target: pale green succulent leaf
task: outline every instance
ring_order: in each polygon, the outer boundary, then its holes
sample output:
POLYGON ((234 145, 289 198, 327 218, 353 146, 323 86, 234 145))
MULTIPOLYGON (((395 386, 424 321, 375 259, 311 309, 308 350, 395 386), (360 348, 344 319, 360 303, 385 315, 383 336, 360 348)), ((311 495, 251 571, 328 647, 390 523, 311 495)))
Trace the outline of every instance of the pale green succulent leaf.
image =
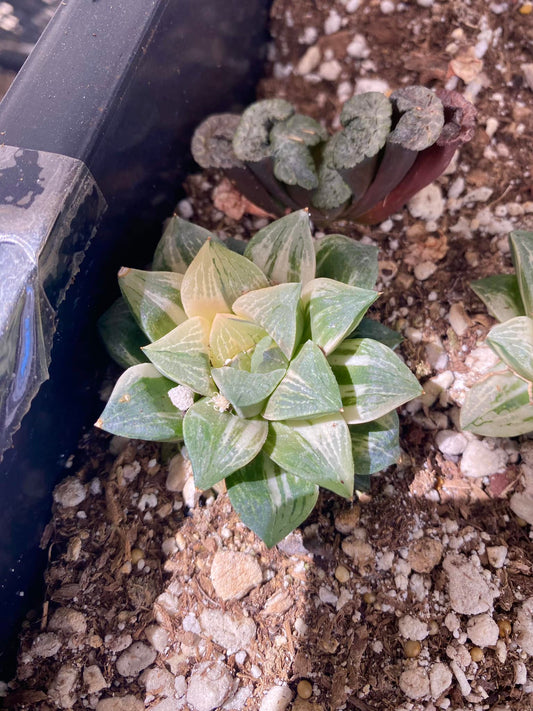
MULTIPOLYGON (((356 477, 368 477, 372 474, 380 471, 396 463, 400 457, 399 434, 399 419, 395 410, 373 421, 349 426, 350 432, 356 477)), ((356 480, 356 488, 358 483, 363 483, 356 480)))
POLYGON ((329 356, 328 360, 339 385, 343 406, 343 414, 348 424, 355 424, 377 419, 422 393, 421 388, 415 377, 403 362, 391 349, 375 340, 366 339, 347 339, 329 356))
POLYGON ((525 312, 516 275, 506 274, 495 275, 472 282, 470 286, 477 295, 485 304, 490 314, 495 317, 498 321, 503 322, 515 317, 525 315, 525 312))
POLYGON ((315 277, 315 265, 316 261, 313 241, 310 228, 310 219, 306 210, 299 210, 275 221, 260 230, 250 241, 245 251, 245 255, 275 284, 281 284, 289 282, 300 282, 304 284, 315 277))
POLYGON ((290 359, 303 333, 303 313, 300 302, 301 284, 297 283, 287 283, 266 288, 246 293, 234 302, 233 311, 237 314, 253 321, 262 327, 278 345, 285 356, 290 359))
POLYGON ((256 373, 265 373, 280 369, 286 370, 288 364, 288 360, 283 353, 277 344, 270 336, 267 336, 258 342, 252 353, 249 371, 256 373))
POLYGON ((327 360, 320 348, 311 341, 307 341, 290 364, 286 374, 272 394, 262 416, 268 420, 284 420, 296 418, 315 417, 329 413, 338 412, 342 406, 341 398, 336 380, 327 360))
POLYGON ((240 296, 246 292, 268 286, 268 280, 259 268, 246 258, 228 249, 220 243, 208 239, 202 246, 187 270, 181 286, 181 296, 184 309, 188 317, 199 316, 212 320, 217 313, 230 313, 233 302, 240 296))
POLYGON ((161 373, 175 382, 190 388, 195 392, 204 395, 213 394, 216 390, 210 371, 210 365, 208 347, 210 327, 209 321, 200 317, 193 317, 185 321, 160 339, 145 347, 144 352, 161 373))
POLYGON ((253 373, 233 367, 212 368, 212 376, 220 391, 230 402, 240 417, 254 417, 260 413, 268 397, 279 383, 285 373, 285 368, 262 373, 253 373))
POLYGON ((261 538, 268 547, 272 547, 299 526, 312 512, 318 497, 318 486, 284 471, 262 452, 250 464, 231 475, 226 481, 229 499, 243 522, 261 538))
POLYGON ((512 257, 516 272, 520 292, 526 315, 533 316, 533 231, 516 230, 511 233, 509 239, 512 257))
POLYGON ((152 364, 139 364, 131 367, 123 373, 117 382, 102 414, 95 426, 117 435, 125 437, 164 442, 181 441, 183 432, 183 414, 171 403, 168 393, 176 384, 162 376, 152 364))
POLYGON ((209 340, 209 350, 211 362, 214 367, 221 367, 227 364, 241 354, 249 352, 267 335, 266 330, 256 323, 239 315, 220 313, 213 320, 209 340))
POLYGON ((322 486, 342 496, 349 498, 353 492, 354 468, 349 428, 339 413, 318 418, 295 420, 288 422, 271 422, 264 450, 281 468, 314 484, 322 486))
POLYGON ((504 365, 500 364, 494 371, 477 383, 468 391, 460 413, 460 424, 463 429, 483 436, 496 437, 509 437, 518 436, 533 431, 533 403, 530 396, 528 383, 507 369, 504 365))
POLYGON ((183 277, 179 274, 171 272, 157 272, 123 268, 119 272, 119 284, 122 294, 139 326, 151 342, 157 340, 181 323, 187 318, 182 305, 180 290, 183 277))
POLYGON ((377 292, 353 286, 327 278, 317 278, 307 283, 302 292, 302 302, 306 310, 306 318, 309 335, 313 342, 321 348, 326 355, 330 354, 346 336, 352 332, 359 323, 370 306, 379 296, 377 292))
POLYGON ((259 420, 247 420, 236 416, 228 412, 220 411, 212 398, 202 398, 187 411, 183 424, 184 440, 191 463, 196 487, 204 491, 247 464, 255 458, 263 446, 267 435, 268 426, 266 422, 259 420))
POLYGON ((186 270, 204 243, 209 240, 219 241, 217 237, 207 230, 203 228, 174 215, 169 220, 154 253, 152 269, 158 271, 171 271, 184 274, 186 270))
POLYGON ((487 337, 487 343, 492 349, 511 370, 519 376, 529 381, 533 381, 533 319, 526 316, 518 316, 492 328, 487 337))
POLYGON ((402 334, 386 326, 380 322, 368 317, 364 317, 351 335, 351 338, 370 338, 376 340, 394 350, 403 340, 402 334))
POLYGON ((341 234, 333 234, 327 236, 316 243, 316 276, 330 278, 338 281, 365 289, 372 289, 375 285, 378 275, 378 248, 372 245, 361 244, 341 234))
POLYGON ((147 343, 147 338, 137 324, 127 304, 123 298, 119 298, 112 305, 98 320, 98 330, 108 353, 121 367, 125 368, 148 361, 141 348, 147 343))

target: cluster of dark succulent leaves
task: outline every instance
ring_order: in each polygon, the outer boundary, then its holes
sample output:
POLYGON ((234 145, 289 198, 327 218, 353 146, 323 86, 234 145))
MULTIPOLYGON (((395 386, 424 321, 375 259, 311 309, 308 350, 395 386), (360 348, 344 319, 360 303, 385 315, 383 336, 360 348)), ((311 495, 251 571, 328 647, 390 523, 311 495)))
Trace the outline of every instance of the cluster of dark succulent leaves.
POLYGON ((375 91, 355 95, 344 104, 340 116, 341 130, 330 136, 322 125, 310 117, 297 113, 290 103, 281 99, 265 99, 252 104, 240 115, 226 113, 210 116, 197 128, 192 141, 192 155, 201 167, 221 169, 243 195, 274 217, 308 206, 316 224, 338 218, 364 224, 377 224, 396 212, 416 193, 443 173, 458 148, 473 137, 476 109, 457 92, 444 90, 434 92, 422 86, 409 86, 393 92, 389 97, 375 91))

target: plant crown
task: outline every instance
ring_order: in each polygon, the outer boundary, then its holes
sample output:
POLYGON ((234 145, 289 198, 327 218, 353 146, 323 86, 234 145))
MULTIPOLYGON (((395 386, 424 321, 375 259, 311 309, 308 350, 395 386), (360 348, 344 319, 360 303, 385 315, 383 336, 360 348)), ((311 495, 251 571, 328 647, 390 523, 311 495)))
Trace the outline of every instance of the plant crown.
POLYGON ((123 297, 101 319, 100 330, 111 355, 127 369, 118 380, 97 426, 117 435, 166 442, 184 442, 198 489, 207 490, 225 480, 230 500, 243 521, 271 547, 302 522, 313 509, 321 486, 349 499, 355 488, 364 488, 371 474, 395 462, 399 454, 397 407, 421 393, 419 383, 392 349, 400 340, 395 332, 364 316, 379 294, 373 289, 377 276, 377 249, 335 233, 315 242, 311 236, 309 214, 302 210, 283 217, 260 230, 247 245, 243 255, 231 250, 207 231, 173 216, 156 250, 152 270, 120 269, 119 280, 123 297))
POLYGON ((475 122, 475 108, 457 92, 440 90, 435 93, 421 86, 408 86, 395 91, 388 97, 375 91, 355 95, 344 104, 340 116, 341 130, 330 136, 319 122, 297 112, 290 103, 281 99, 265 99, 250 105, 241 115, 221 114, 208 117, 195 131, 191 147, 194 158, 202 168, 220 168, 244 196, 273 216, 285 215, 287 211, 309 206, 316 224, 337 218, 368 224, 377 224, 398 210, 417 192, 438 177, 445 169, 459 146, 472 138, 475 122))

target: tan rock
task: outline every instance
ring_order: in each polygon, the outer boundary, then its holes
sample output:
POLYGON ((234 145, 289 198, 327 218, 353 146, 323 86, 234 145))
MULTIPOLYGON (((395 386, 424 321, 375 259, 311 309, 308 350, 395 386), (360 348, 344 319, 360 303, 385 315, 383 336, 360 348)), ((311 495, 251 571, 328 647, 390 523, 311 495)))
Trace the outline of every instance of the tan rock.
POLYGON ((145 706, 143 701, 133 695, 129 694, 130 695, 110 697, 100 700, 96 707, 96 711, 144 711, 145 706))
POLYGON ((435 539, 425 537, 417 540, 410 548, 408 555, 408 560, 411 567, 416 573, 429 573, 440 561, 442 557, 443 549, 441 542, 435 539))
POLYGON ((253 589, 262 583, 262 570, 255 557, 246 553, 222 550, 217 552, 214 557, 211 568, 211 580, 217 594, 222 600, 241 599, 253 589))

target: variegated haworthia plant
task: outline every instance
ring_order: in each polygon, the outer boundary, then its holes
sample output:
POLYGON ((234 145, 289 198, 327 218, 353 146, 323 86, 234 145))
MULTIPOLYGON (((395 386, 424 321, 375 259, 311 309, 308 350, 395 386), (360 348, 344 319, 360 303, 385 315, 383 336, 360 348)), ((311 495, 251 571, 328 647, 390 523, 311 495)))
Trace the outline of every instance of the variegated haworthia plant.
POLYGON ((110 352, 127 369, 119 379, 97 425, 116 435, 162 441, 184 441, 198 489, 207 490, 225 479, 230 500, 244 522, 271 547, 307 518, 316 503, 319 485, 348 498, 377 471, 395 462, 399 454, 397 407, 421 393, 417 380, 388 344, 396 345, 396 333, 363 315, 379 295, 373 289, 377 276, 377 248, 332 234, 315 243, 311 235, 309 215, 303 209, 278 220, 259 231, 247 245, 243 255, 230 250, 212 234, 175 216, 170 222, 155 253, 153 272, 122 268, 118 275, 123 297, 102 319, 101 331, 110 352), (151 342, 139 350, 142 336, 151 342))
POLYGON ((340 116, 341 130, 330 136, 321 124, 307 116, 297 113, 290 103, 281 99, 264 99, 249 106, 242 115, 224 114, 210 116, 196 129, 191 146, 194 158, 202 168, 220 168, 243 195, 272 215, 279 216, 301 207, 309 207, 316 223, 338 218, 366 224, 377 224, 399 209, 418 191, 442 174, 458 147, 472 138, 475 124, 475 108, 457 92, 445 90, 434 92, 421 86, 410 86, 396 90, 388 97, 378 92, 369 92, 355 95, 344 104, 340 116))
POLYGON ((469 390, 462 408, 460 419, 462 428, 480 435, 501 437, 516 436, 533 431, 533 232, 523 231, 513 231, 509 238, 512 258, 516 274, 495 275, 472 283, 472 288, 486 305, 489 311, 500 323, 491 329, 487 338, 487 343, 498 357, 499 361, 491 372, 485 376, 469 390))

